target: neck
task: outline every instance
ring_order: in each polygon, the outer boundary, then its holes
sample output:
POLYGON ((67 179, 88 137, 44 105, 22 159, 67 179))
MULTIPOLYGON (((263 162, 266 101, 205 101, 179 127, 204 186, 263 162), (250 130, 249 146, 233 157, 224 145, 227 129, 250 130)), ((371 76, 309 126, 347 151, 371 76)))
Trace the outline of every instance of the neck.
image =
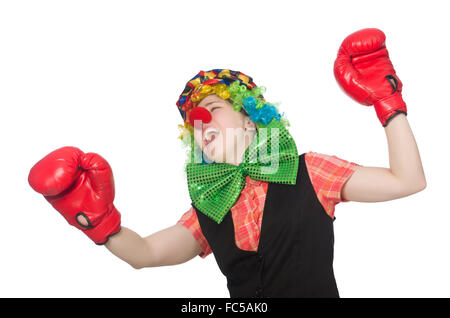
POLYGON ((233 156, 232 161, 227 163, 232 164, 238 166, 244 159, 244 155, 247 149, 250 145, 252 143, 254 136, 255 138, 256 133, 252 133, 250 134, 246 134, 246 136, 244 138, 244 147, 239 147, 235 146, 235 152, 236 156, 233 156))

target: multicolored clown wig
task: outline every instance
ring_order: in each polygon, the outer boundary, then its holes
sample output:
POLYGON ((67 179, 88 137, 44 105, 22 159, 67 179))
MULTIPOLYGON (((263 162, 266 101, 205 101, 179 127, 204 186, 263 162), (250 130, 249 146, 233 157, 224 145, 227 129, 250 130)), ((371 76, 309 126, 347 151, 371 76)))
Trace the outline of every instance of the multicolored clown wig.
POLYGON ((279 114, 276 104, 272 104, 265 101, 263 94, 266 89, 264 86, 259 87, 254 83, 252 78, 239 71, 234 71, 227 69, 213 69, 209 71, 201 71, 196 75, 187 83, 176 104, 184 121, 184 125, 178 125, 181 133, 179 137, 185 144, 186 146, 191 145, 193 137, 193 121, 198 118, 200 112, 196 108, 202 99, 209 95, 214 94, 231 103, 235 111, 242 111, 249 116, 251 121, 255 123, 257 128, 265 127, 274 119, 280 121, 286 127, 290 125, 284 114, 279 114))

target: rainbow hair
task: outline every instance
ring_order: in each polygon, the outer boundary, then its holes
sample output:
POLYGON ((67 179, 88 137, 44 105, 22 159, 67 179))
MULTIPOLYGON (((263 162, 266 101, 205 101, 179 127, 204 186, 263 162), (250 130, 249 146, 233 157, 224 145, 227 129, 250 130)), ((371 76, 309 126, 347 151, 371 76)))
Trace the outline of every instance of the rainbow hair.
MULTIPOLYGON (((240 85, 239 80, 234 80, 229 86, 223 83, 219 83, 203 85, 199 85, 192 94, 188 103, 192 103, 191 110, 202 100, 208 95, 215 94, 225 100, 227 100, 232 104, 235 111, 241 111, 243 108, 250 118, 250 120, 256 124, 257 128, 265 127, 274 119, 278 120, 286 127, 290 126, 289 122, 284 115, 279 113, 277 105, 266 102, 262 96, 266 89, 264 86, 255 87, 251 90, 244 85, 240 85)), ((188 136, 193 138, 193 126, 187 119, 183 125, 178 125, 180 132, 179 138, 182 140, 189 140, 188 136)))

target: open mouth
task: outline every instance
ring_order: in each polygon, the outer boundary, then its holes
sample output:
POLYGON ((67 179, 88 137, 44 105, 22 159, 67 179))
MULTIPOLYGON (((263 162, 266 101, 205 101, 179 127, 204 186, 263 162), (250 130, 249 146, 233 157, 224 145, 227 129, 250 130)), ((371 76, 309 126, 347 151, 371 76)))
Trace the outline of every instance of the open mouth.
POLYGON ((209 128, 204 132, 203 137, 203 143, 204 147, 206 147, 213 143, 220 132, 218 129, 213 128, 209 128))

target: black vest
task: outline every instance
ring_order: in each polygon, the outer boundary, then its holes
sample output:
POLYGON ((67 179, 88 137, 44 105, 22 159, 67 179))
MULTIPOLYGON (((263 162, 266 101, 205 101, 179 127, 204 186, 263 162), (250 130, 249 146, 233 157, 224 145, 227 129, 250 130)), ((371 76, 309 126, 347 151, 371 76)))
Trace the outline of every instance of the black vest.
POLYGON ((299 166, 296 185, 269 183, 265 202, 259 243, 257 252, 240 250, 235 243, 234 227, 231 211, 228 212, 222 222, 218 224, 202 213, 194 205, 202 232, 210 246, 220 269, 227 279, 227 285, 231 298, 242 297, 339 297, 333 271, 333 248, 334 244, 333 221, 323 208, 316 195, 308 174, 305 162, 304 153, 299 158, 299 166))

